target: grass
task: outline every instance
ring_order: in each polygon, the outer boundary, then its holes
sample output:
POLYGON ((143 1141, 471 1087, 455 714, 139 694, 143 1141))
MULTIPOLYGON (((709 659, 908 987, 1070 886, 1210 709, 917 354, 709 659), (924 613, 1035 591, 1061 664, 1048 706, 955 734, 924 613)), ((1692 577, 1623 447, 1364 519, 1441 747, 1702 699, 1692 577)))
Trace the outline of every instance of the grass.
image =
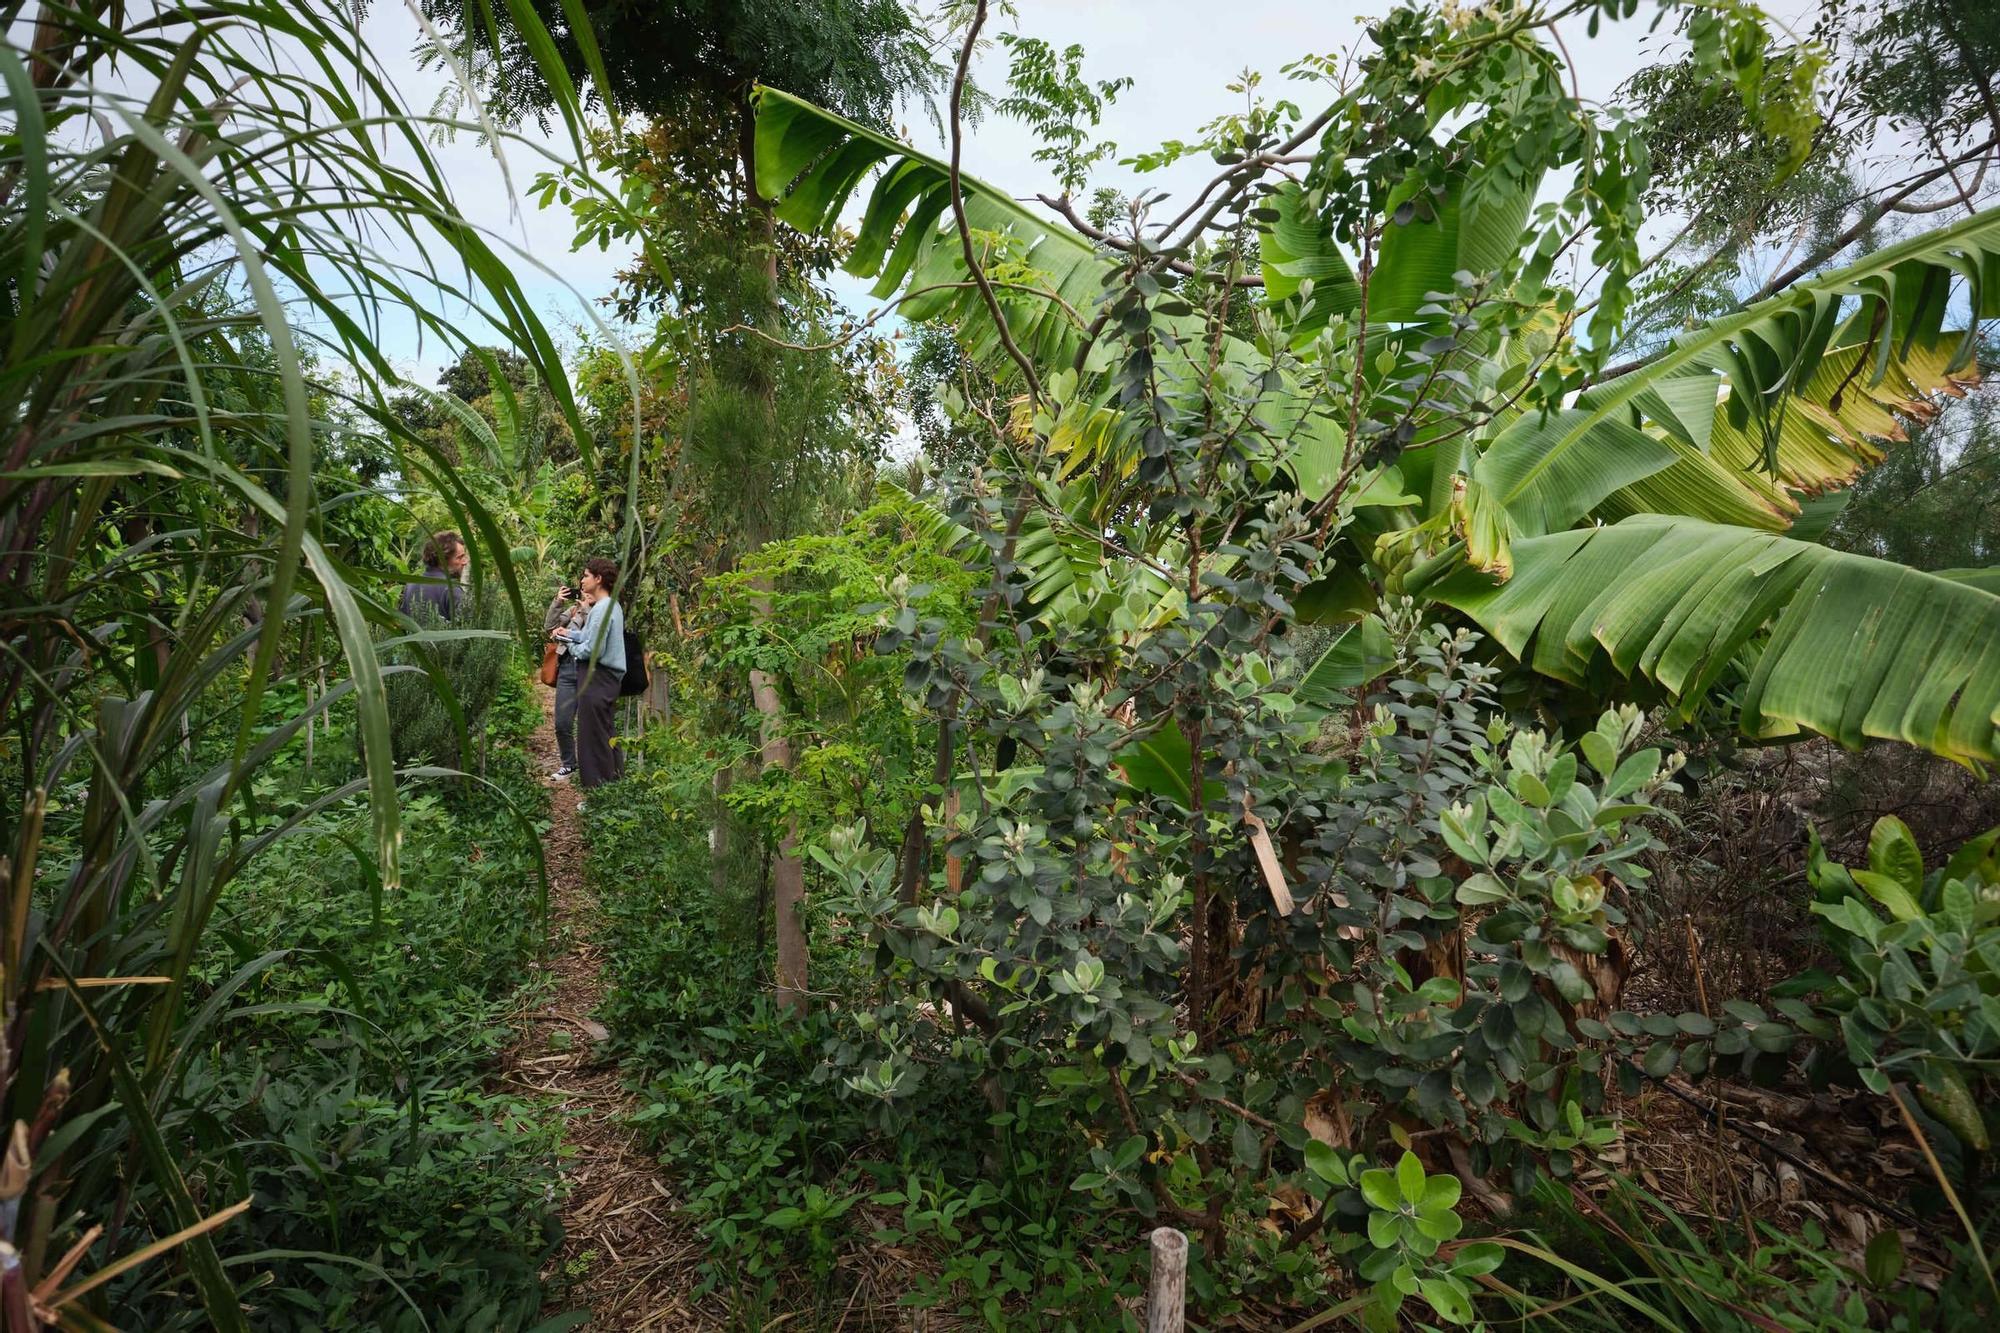
MULTIPOLYGON (((190 1145, 183 1171, 197 1200, 253 1199, 250 1212, 216 1239, 222 1263, 245 1288, 246 1315, 257 1329, 525 1329, 537 1323, 544 1296, 538 1271, 561 1237, 555 1213, 560 1124, 547 1107, 491 1084, 496 1057, 513 1038, 509 1020, 532 992, 527 967, 541 941, 534 852, 514 810, 527 809, 545 827, 547 798, 517 743, 533 697, 514 672, 495 715, 488 778, 497 788, 441 784, 415 789, 403 803, 405 882, 381 898, 352 845, 366 837, 368 811, 351 806, 315 820, 265 855, 237 882, 206 936, 190 980, 191 1003, 224 1002, 211 1042, 187 1063, 180 1110, 167 1123, 190 1145), (232 991, 242 970, 278 954, 232 991)), ((135 1271, 113 1302, 134 1327, 194 1326, 185 1274, 166 1267, 135 1271)), ((264 777, 307 801, 312 789, 293 754, 264 777)), ((134 1203, 143 1218, 158 1202, 142 1189, 134 1203)), ((338 748, 321 766, 338 774, 338 748)))

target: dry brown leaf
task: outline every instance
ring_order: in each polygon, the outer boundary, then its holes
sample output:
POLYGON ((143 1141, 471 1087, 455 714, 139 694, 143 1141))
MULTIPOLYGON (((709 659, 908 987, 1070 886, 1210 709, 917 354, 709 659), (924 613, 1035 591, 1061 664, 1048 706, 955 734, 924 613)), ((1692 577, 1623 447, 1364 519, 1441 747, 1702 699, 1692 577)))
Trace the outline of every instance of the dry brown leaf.
POLYGON ((1315 1094, 1307 1102, 1303 1116, 1303 1126, 1312 1138, 1338 1151, 1348 1151, 1353 1145, 1353 1125, 1341 1100, 1335 1092, 1329 1089, 1315 1094))

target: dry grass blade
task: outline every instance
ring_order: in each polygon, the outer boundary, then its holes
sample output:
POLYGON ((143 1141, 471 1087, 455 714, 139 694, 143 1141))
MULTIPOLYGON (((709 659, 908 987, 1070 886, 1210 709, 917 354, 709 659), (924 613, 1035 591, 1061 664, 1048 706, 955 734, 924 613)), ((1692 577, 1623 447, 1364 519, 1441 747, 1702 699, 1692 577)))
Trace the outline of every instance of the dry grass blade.
MULTIPOLYGON (((253 1201, 247 1198, 199 1222, 153 1242, 133 1253, 113 1262, 76 1285, 50 1295, 44 1290, 67 1272, 60 1264, 36 1290, 35 1299, 49 1309, 57 1309, 129 1270, 175 1248, 193 1237, 215 1230, 250 1208, 253 1201)), ((73 1253, 79 1257, 96 1234, 94 1229, 73 1253)))

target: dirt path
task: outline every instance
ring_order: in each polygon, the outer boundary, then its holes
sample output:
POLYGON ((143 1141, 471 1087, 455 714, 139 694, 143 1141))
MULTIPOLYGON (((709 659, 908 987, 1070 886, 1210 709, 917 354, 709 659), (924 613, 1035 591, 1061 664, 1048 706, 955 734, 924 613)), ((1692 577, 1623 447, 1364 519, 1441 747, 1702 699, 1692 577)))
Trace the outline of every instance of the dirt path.
MULTIPOLYGON (((500 1079, 514 1089, 552 1099, 564 1120, 564 1243, 543 1274, 551 1294, 550 1314, 586 1306, 594 1315, 588 1328, 608 1330, 690 1330, 716 1327, 689 1295, 703 1246, 694 1228, 678 1215, 678 1198, 627 1122, 634 1105, 614 1062, 598 1053, 609 1032, 593 1017, 605 991, 601 955, 593 933, 598 918, 595 899, 580 873, 583 832, 573 783, 551 782, 552 826, 546 845, 551 877, 553 990, 545 1004, 521 1014, 519 1039, 503 1058, 500 1079)), ((554 771, 557 756, 552 723, 553 691, 543 691, 544 719, 529 745, 544 774, 554 771)))

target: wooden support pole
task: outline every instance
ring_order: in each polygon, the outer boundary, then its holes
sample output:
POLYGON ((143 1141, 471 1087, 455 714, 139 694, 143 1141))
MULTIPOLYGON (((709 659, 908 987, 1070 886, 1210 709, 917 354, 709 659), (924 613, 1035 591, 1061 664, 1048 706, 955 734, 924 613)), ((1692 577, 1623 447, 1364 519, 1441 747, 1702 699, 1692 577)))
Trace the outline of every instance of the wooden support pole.
POLYGON ((1185 1285, 1189 1238, 1182 1232, 1172 1227, 1159 1227, 1151 1232, 1151 1269, 1147 1306, 1147 1333, 1185 1333, 1185 1285))

